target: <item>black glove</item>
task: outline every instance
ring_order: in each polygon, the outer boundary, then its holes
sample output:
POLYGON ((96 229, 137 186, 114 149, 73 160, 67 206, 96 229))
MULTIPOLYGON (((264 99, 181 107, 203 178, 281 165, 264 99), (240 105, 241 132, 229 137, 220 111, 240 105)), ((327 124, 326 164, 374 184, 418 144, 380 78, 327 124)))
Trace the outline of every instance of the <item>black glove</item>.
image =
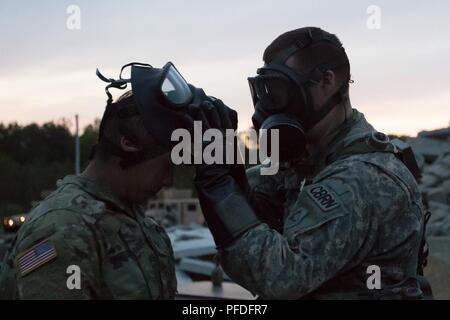
MULTIPOLYGON (((195 116, 196 120, 201 120, 204 129, 214 128, 220 130, 224 139, 222 146, 224 151, 224 160, 223 164, 206 164, 196 165, 196 173, 195 184, 197 189, 202 210, 206 221, 213 235, 216 244, 219 248, 227 245, 247 230, 259 224, 260 222, 247 202, 245 193, 248 185, 246 178, 244 165, 240 164, 226 164, 226 141, 225 137, 226 129, 237 130, 237 113, 233 110, 229 108, 220 100, 214 100, 212 99, 201 104, 195 116)), ((238 154, 235 147, 235 155, 238 154)), ((233 145, 236 146, 236 140, 233 145)))

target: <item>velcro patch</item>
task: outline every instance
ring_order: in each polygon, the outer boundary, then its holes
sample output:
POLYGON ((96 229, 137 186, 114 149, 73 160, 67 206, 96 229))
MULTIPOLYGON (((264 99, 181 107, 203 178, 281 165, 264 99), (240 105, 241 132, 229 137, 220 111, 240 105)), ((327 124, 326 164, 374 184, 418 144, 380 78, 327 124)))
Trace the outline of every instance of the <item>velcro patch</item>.
POLYGON ((308 189, 307 193, 320 208, 324 211, 329 211, 339 206, 339 202, 335 199, 335 197, 332 192, 329 191, 329 189, 322 185, 319 185, 308 189))
POLYGON ((53 244, 48 239, 34 246, 17 257, 17 265, 20 275, 24 276, 42 266, 48 262, 56 258, 57 254, 56 250, 53 244))

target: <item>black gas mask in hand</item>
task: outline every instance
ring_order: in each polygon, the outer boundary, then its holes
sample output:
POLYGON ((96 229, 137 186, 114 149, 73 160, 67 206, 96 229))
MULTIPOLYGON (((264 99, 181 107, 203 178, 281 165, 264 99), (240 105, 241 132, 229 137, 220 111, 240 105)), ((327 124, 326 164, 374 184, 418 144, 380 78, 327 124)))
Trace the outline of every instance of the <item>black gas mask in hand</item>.
MULTIPOLYGON (((104 76, 97 69, 97 75, 100 79, 108 84, 105 89, 108 97, 107 104, 103 118, 113 117, 126 118, 141 115, 146 129, 155 142, 149 147, 139 152, 128 153, 104 136, 103 120, 100 126, 99 135, 101 143, 107 145, 111 152, 123 158, 122 164, 123 168, 132 166, 142 161, 171 151, 175 143, 170 139, 174 130, 182 128, 193 131, 193 120, 188 111, 192 108, 197 108, 206 100, 211 100, 202 89, 189 85, 173 64, 169 62, 161 68, 155 68, 148 64, 134 62, 123 66, 117 79, 108 78, 104 76), (111 107, 112 101, 111 88, 126 89, 128 84, 131 84, 135 103, 117 110, 111 107), (129 79, 121 77, 125 68, 131 68, 131 75, 129 79)), ((128 132, 120 132, 129 138, 128 132)))

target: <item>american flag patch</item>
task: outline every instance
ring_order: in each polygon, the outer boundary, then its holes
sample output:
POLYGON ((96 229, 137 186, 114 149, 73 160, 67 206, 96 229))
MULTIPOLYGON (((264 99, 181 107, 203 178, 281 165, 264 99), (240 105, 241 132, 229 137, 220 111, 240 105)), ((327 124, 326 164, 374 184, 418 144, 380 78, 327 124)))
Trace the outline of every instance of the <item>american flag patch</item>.
POLYGON ((23 276, 38 268, 48 262, 56 258, 57 254, 56 250, 53 244, 48 240, 46 240, 34 246, 28 250, 18 257, 17 261, 17 265, 21 276, 23 276))

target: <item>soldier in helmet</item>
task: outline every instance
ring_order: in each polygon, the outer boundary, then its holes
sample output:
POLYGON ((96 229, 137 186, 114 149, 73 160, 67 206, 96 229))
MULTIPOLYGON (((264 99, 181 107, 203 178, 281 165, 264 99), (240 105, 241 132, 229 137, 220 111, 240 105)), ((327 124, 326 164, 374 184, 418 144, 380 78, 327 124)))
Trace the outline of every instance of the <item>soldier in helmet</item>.
MULTIPOLYGON (((424 220, 424 209, 415 176, 417 167, 404 150, 370 125, 362 113, 351 107, 349 95, 350 65, 345 50, 337 37, 319 28, 305 27, 282 34, 269 45, 264 54, 264 66, 257 71, 258 75, 249 79, 255 110, 253 122, 256 129, 279 130, 280 171, 275 175, 260 175, 260 166, 247 171, 248 182, 232 165, 197 165, 196 183, 203 212, 220 251, 222 264, 227 274, 235 281, 262 298, 275 299, 420 299, 424 297, 425 282, 421 276, 424 220)), ((217 116, 222 108, 217 106, 205 111, 208 125, 220 129, 237 128, 234 113, 224 112, 217 116)))
POLYGON ((168 63, 163 69, 140 64, 131 64, 131 80, 106 79, 98 71, 98 76, 109 84, 107 88, 109 99, 100 127, 99 140, 92 159, 84 172, 78 176, 70 175, 59 181, 56 190, 31 210, 28 220, 19 230, 15 244, 8 256, 1 273, 0 290, 2 298, 31 299, 173 299, 176 291, 176 282, 173 253, 170 241, 165 231, 151 218, 144 215, 144 202, 165 186, 171 184, 172 172, 170 137, 173 127, 189 126, 189 120, 177 108, 190 102, 193 96, 190 88, 172 64, 168 63), (133 88, 113 103, 109 87, 124 89, 129 81, 133 88))

